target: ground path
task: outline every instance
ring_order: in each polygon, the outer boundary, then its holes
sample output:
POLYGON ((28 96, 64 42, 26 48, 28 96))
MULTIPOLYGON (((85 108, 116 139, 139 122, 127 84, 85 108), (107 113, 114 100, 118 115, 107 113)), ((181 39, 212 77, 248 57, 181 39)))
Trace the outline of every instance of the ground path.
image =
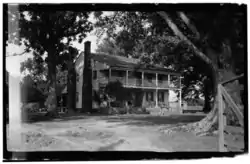
MULTIPOLYGON (((161 116, 137 115, 138 116, 127 115, 122 116, 75 116, 47 121, 23 124, 23 141, 22 146, 15 147, 15 145, 11 145, 11 142, 8 142, 8 149, 12 150, 39 151, 63 151, 72 150, 95 151, 151 151, 162 152, 185 151, 217 151, 217 138, 212 136, 198 137, 195 136, 191 133, 181 132, 171 135, 162 134, 159 129, 167 125, 179 123, 186 123, 202 119, 202 116, 181 115, 161 116)), ((11 138, 14 139, 15 136, 11 138)))

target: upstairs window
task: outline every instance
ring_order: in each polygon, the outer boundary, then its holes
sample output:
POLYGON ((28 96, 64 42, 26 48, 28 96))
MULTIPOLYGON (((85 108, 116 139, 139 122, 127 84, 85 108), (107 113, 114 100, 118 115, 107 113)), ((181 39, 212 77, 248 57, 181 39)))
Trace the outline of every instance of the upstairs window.
POLYGON ((118 77, 123 77, 123 72, 121 71, 118 72, 118 77))
POLYGON ((78 73, 76 75, 76 81, 79 82, 80 81, 80 77, 78 73))
POLYGON ((80 101, 79 100, 79 94, 80 93, 76 92, 76 102, 80 101))
POLYGON ((153 101, 154 100, 154 96, 153 92, 146 92, 146 101, 153 101))
POLYGON ((149 82, 152 82, 153 78, 150 74, 147 78, 149 82))
POLYGON ((95 71, 97 70, 93 71, 93 79, 96 80, 97 78, 97 71, 95 71))
POLYGON ((158 100, 161 102, 164 102, 164 92, 159 92, 158 96, 158 100))
POLYGON ((163 76, 162 75, 158 75, 158 80, 161 81, 163 80, 163 76))

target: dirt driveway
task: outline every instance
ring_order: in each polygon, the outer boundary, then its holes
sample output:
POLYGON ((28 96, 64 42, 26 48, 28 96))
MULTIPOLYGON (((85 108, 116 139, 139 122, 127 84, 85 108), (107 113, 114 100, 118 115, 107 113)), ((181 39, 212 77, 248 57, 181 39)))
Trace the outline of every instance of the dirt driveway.
POLYGON ((75 116, 47 121, 23 124, 22 129, 22 141, 21 145, 13 145, 11 141, 17 136, 8 137, 8 150, 35 151, 64 151, 72 150, 95 151, 114 151, 118 150, 129 151, 151 151, 162 152, 185 151, 217 151, 217 139, 214 137, 195 137, 192 133, 182 132, 171 135, 162 134, 159 129, 170 124, 184 123, 201 120, 202 116, 181 115, 161 116, 137 115, 138 116, 127 115, 122 116, 75 116))

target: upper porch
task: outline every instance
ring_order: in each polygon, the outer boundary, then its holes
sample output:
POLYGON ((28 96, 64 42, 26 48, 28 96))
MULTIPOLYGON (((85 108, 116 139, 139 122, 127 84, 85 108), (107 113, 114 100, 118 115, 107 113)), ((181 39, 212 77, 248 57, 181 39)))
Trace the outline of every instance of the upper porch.
POLYGON ((106 84, 110 82, 118 81, 122 83, 124 87, 129 88, 133 88, 152 89, 165 89, 180 90, 181 82, 180 78, 181 78, 179 74, 172 73, 161 71, 156 71, 139 69, 135 70, 134 69, 124 68, 110 67, 109 69, 101 70, 94 70, 93 76, 95 77, 92 79, 100 84, 106 84))

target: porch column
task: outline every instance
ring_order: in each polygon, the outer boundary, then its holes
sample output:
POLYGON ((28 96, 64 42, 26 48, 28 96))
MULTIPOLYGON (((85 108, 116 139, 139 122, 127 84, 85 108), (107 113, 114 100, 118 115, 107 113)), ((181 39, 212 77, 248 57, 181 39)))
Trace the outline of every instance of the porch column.
POLYGON ((145 90, 143 90, 143 94, 142 107, 146 107, 146 94, 145 90))
POLYGON ((181 96, 182 92, 180 88, 179 91, 179 104, 181 114, 182 112, 182 108, 181 103, 182 105, 182 100, 181 96))
POLYGON ((142 88, 144 85, 144 72, 142 72, 142 88))
POLYGON ((155 103, 155 108, 159 107, 158 106, 158 90, 157 88, 154 95, 155 103))
POLYGON ((170 74, 168 74, 168 87, 170 87, 170 74))
POLYGON ((156 73, 156 87, 158 87, 158 73, 156 73))

